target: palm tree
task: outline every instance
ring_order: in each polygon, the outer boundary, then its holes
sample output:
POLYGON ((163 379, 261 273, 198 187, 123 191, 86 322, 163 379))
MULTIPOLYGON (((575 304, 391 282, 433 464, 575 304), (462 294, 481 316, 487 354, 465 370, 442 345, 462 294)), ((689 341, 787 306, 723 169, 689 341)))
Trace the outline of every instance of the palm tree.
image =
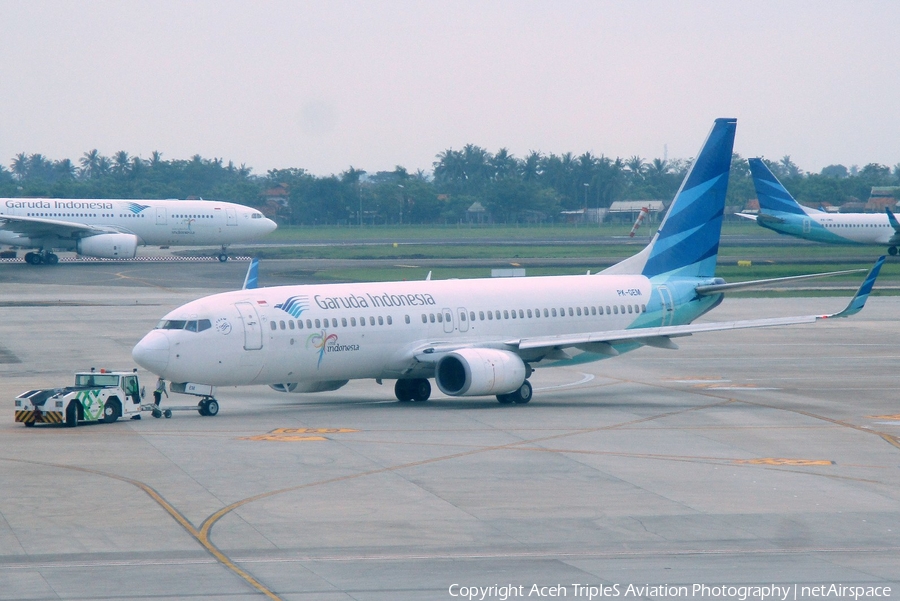
POLYGON ((54 163, 53 168, 55 172, 60 179, 67 180, 75 179, 77 172, 76 166, 72 162, 70 159, 66 158, 58 161, 54 163))
POLYGON ((502 148, 490 159, 490 164, 493 171, 493 177, 496 179, 505 179, 515 177, 518 172, 519 162, 514 156, 510 154, 506 148, 502 148))
POLYGON ((113 155, 113 172, 122 175, 124 175, 128 173, 130 169, 130 159, 129 155, 126 151, 122 150, 117 152, 113 155))
POLYGON ((521 171, 522 177, 525 182, 533 182, 537 181, 541 174, 542 155, 536 151, 531 151, 522 163, 521 166, 521 171))
POLYGON ((81 174, 83 178, 91 179, 99 175, 98 170, 101 157, 102 158, 97 149, 93 149, 93 150, 86 152, 79 161, 81 168, 81 174))
POLYGON ((16 155, 10 166, 12 172, 16 179, 21 180, 25 178, 28 173, 28 168, 29 164, 27 155, 23 152, 16 155))
POLYGON ((633 179, 638 180, 642 179, 646 169, 646 164, 642 158, 636 155, 634 155, 624 163, 631 174, 633 179))

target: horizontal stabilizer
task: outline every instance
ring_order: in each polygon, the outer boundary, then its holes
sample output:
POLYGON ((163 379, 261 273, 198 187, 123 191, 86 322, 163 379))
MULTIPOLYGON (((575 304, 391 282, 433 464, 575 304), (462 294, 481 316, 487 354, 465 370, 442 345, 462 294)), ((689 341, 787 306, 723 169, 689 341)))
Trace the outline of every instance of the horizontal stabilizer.
POLYGON ((697 294, 702 296, 726 292, 732 292, 746 289, 766 287, 766 286, 777 285, 792 281, 835 276, 862 272, 865 269, 855 269, 815 274, 808 274, 797 276, 791 276, 750 281, 744 282, 703 285, 695 287, 697 294))

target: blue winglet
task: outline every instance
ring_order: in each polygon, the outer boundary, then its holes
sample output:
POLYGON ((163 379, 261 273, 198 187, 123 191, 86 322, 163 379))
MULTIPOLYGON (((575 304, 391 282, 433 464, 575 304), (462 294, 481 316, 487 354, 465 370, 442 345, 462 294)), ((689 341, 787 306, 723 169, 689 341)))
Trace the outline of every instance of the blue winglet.
POLYGON ((259 258, 253 258, 248 269, 242 289, 254 289, 258 288, 258 274, 259 258))
POLYGON ((837 317, 848 317, 860 312, 864 306, 879 274, 881 268, 885 261, 885 256, 881 256, 875 263, 863 282, 855 295, 845 309, 838 313, 822 317, 830 318, 837 317))

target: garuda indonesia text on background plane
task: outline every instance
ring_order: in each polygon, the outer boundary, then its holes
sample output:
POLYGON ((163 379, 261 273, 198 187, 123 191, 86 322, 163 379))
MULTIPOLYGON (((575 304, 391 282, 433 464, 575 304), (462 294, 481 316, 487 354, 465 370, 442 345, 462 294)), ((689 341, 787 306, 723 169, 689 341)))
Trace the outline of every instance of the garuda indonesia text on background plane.
POLYGON ((835 244, 855 244, 887 246, 889 254, 897 255, 900 244, 900 225, 890 209, 885 209, 885 213, 831 213, 800 205, 759 157, 748 160, 760 207, 758 215, 735 213, 740 217, 754 220, 761 226, 779 233, 819 242, 835 244))
MULTIPOLYGON (((639 253, 595 275, 291 286, 239 290, 205 297, 173 310, 133 348, 133 357, 139 365, 173 382, 175 391, 194 383, 208 386, 266 384, 282 392, 312 392, 338 389, 352 379, 393 379, 398 400, 428 400, 433 378, 441 392, 451 396, 496 395, 501 403, 527 403, 533 394, 528 378, 535 366, 571 365, 608 358, 645 346, 676 348, 672 338, 703 332, 809 323, 825 318, 850 316, 862 308, 884 259, 879 259, 849 305, 840 313, 690 325, 694 320, 720 304, 724 292, 773 281, 728 284, 714 276, 736 125, 735 119, 718 119, 680 188, 665 219, 649 245, 639 253)), ((201 413, 215 413, 219 405, 210 397, 200 404, 201 413)))
POLYGON ((277 225, 256 209, 233 203, 209 200, 140 200, 6 198, 0 200, 0 244, 38 250, 25 254, 25 260, 31 264, 57 264, 58 258, 52 250, 74 251, 83 256, 102 258, 134 258, 138 246, 160 245, 177 246, 220 245, 219 260, 225 262, 227 245, 254 241, 276 229, 277 225))

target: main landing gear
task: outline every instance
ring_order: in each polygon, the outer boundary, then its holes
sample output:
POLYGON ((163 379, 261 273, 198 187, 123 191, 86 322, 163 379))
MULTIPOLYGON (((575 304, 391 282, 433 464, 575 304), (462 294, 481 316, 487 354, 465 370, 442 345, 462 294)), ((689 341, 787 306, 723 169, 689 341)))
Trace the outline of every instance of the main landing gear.
POLYGON ((416 401, 417 402, 427 401, 431 393, 431 386, 429 380, 422 378, 417 379, 398 379, 395 385, 395 394, 398 400, 402 402, 416 401))
POLYGON ((41 265, 39 264, 56 265, 59 261, 59 257, 55 254, 49 251, 43 251, 41 252, 29 252, 25 254, 24 258, 26 262, 32 265, 41 265))
POLYGON ((226 246, 223 245, 220 253, 218 256, 218 260, 221 262, 227 262, 228 259, 227 250, 226 246))
POLYGON ((526 404, 531 400, 533 392, 531 384, 526 380, 516 391, 506 394, 497 395, 498 402, 502 404, 509 404, 513 403, 520 404, 526 404))

